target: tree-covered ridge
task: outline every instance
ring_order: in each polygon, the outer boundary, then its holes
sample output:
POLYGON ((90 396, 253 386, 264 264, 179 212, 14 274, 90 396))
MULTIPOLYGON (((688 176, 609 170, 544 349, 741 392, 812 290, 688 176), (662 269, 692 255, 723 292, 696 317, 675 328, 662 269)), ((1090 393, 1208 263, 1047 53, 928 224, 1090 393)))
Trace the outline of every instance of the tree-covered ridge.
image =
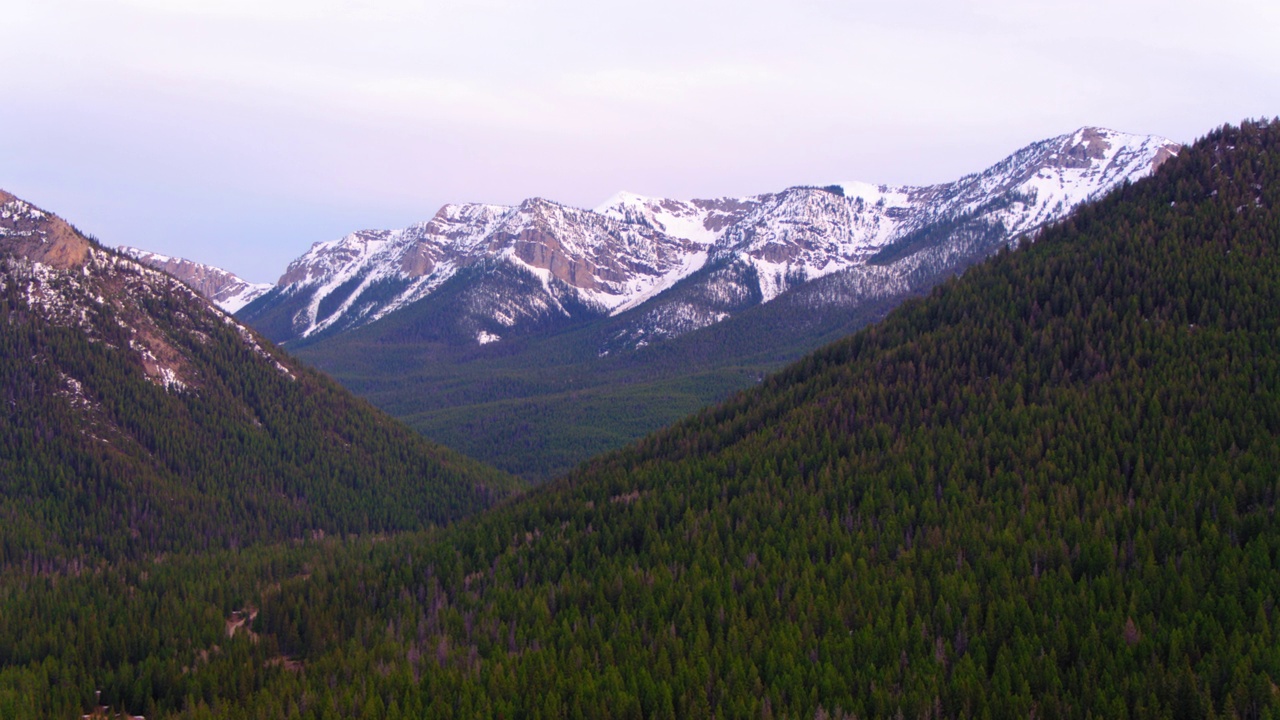
MULTIPOLYGON (((61 269, 31 261, 10 242, 11 234, 0 237, 0 248, 11 253, 0 269, 0 397, 0 565, 41 569, 71 562, 276 541, 320 532, 339 533, 416 529, 455 519, 489 505, 515 487, 512 479, 420 438, 326 378, 297 363, 208 304, 180 283, 80 238, 87 250, 80 262, 61 269)), ((54 216, 34 211, 45 227, 68 227, 54 216)), ((38 227, 24 230, 28 244, 38 244, 38 227)))
POLYGON ((828 348, 728 402, 503 506, 448 528, 386 539, 327 540, 108 568, 73 577, 10 579, 0 583, 0 715, 35 718, 82 708, 98 687, 116 707, 175 717, 1087 717, 1280 717, 1280 532, 1275 517, 1280 465, 1280 121, 1217 130, 1157 173, 896 312, 881 324, 828 348), (225 630, 233 611, 251 608, 256 639, 225 630), (111 618, 127 618, 156 632, 121 633, 111 618))

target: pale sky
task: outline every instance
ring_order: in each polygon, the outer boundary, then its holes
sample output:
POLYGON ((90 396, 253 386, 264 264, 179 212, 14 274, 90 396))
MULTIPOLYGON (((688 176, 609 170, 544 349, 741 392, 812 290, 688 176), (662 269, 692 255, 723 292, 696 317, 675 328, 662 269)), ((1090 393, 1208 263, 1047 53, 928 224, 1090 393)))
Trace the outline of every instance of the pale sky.
POLYGON ((619 190, 679 198, 736 196, 839 181, 928 184, 979 170, 1030 142, 1091 124, 1189 142, 1222 123, 1280 114, 1280 4, 1272 0, 881 1, 679 2, 303 0, 1 0, 0 187, 56 212, 109 245, 128 244, 222 266, 252 280, 271 281, 314 242, 334 239, 356 229, 398 227, 428 219, 446 202, 516 203, 532 195, 590 208, 619 190))

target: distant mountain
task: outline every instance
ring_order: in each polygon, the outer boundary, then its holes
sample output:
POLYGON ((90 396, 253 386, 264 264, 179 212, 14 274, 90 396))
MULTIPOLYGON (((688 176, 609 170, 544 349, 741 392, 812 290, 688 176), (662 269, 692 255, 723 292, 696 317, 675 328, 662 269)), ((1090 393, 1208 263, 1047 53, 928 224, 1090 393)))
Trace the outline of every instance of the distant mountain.
POLYGON ((7 193, 0 194, 0 412, 5 430, 0 441, 0 565, 75 557, 115 557, 294 538, 321 532, 364 532, 416 528, 453 519, 486 506, 515 487, 512 479, 428 442, 278 350, 174 278, 92 242, 61 219, 7 193))
POLYGON ((1031 145, 981 173, 933 187, 888 187, 850 183, 822 188, 801 187, 744 199, 674 201, 620 194, 590 213, 535 199, 517 208, 449 206, 430 222, 410 230, 365 234, 318 246, 291 266, 280 287, 245 308, 239 316, 270 336, 288 340, 300 356, 437 441, 533 480, 550 478, 592 455, 620 446, 753 383, 766 372, 882 317, 887 310, 1064 215, 1073 207, 1150 173, 1180 149, 1166 140, 1089 128, 1031 145))
POLYGON ((275 286, 269 283, 251 283, 225 270, 212 266, 181 258, 171 257, 127 246, 119 246, 119 251, 149 266, 165 272, 181 280, 228 313, 235 313, 253 300, 271 290, 275 286))
POLYGON ((834 274, 845 274, 848 286, 834 302, 897 294, 914 286, 916 276, 955 269, 1062 216, 1079 203, 1100 196, 1121 183, 1143 177, 1177 152, 1178 144, 1158 138, 1085 127, 1075 133, 1035 143, 985 171, 947 184, 923 187, 891 187, 852 183, 732 199, 680 201, 621 193, 590 212, 535 198, 514 207, 474 204, 444 206, 431 221, 400 230, 361 231, 332 242, 319 243, 288 267, 275 289, 244 309, 243 318, 278 342, 299 341, 365 325, 437 294, 455 277, 467 278, 468 296, 445 321, 454 341, 484 344, 540 328, 647 308, 603 351, 640 346, 721 321, 750 306, 767 302, 803 283, 834 274), (682 295, 654 302, 657 295, 703 270, 703 274, 682 295))
POLYGON ((431 221, 402 230, 358 232, 334 242, 319 243, 287 268, 276 289, 245 308, 241 316, 279 342, 304 339, 362 326, 437 293, 456 277, 467 279, 466 298, 450 320, 451 331, 464 333, 466 342, 483 344, 501 339, 512 328, 534 328, 551 320, 592 318, 641 302, 695 269, 706 251, 697 244, 642 225, 624 223, 605 216, 534 198, 512 208, 484 205, 446 205, 431 221))
POLYGON ((616 339, 623 346, 636 346, 679 335, 721 321, 755 304, 766 303, 808 284, 806 306, 851 306, 916 290, 987 255, 1021 235, 1029 234, 1060 218, 1081 203, 1098 198, 1124 182, 1143 178, 1178 151, 1180 145, 1160 138, 1125 134, 1097 128, 1083 128, 1077 132, 1032 144, 986 170, 950 183, 923 187, 870 185, 856 182, 819 188, 796 188, 734 202, 683 203, 621 195, 598 209, 606 215, 679 233, 715 232, 715 241, 703 274, 678 293, 650 302, 616 339))

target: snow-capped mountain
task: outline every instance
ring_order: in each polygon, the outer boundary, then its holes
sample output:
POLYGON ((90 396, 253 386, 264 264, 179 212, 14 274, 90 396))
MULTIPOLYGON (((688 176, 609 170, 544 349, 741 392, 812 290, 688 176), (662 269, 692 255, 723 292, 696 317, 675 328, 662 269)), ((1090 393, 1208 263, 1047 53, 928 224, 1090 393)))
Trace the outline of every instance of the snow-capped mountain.
POLYGON ((275 340, 287 341, 362 326, 433 295, 452 281, 485 285, 452 321, 473 343, 493 342, 529 323, 555 317, 573 321, 639 309, 633 322, 614 339, 632 347, 706 326, 818 279, 840 274, 812 302, 852 302, 909 291, 921 281, 962 267, 1123 183, 1146 176, 1181 147, 1161 138, 1084 127, 1074 133, 1034 143, 984 171, 942 185, 893 187, 855 182, 820 187, 798 187, 754 197, 683 201, 620 193, 589 212, 536 198, 514 207, 472 204, 444 206, 431 221, 403 229, 363 231, 317 245, 289 266, 276 288, 245 308, 244 317, 275 340), (536 280, 514 288, 511 273, 536 280))
POLYGON ((149 266, 165 272, 186 283, 206 298, 227 312, 235 313, 252 301, 272 289, 274 285, 267 283, 251 283, 223 269, 181 258, 172 257, 123 245, 116 248, 121 252, 149 266))
MULTIPOLYGON (((804 285, 807 305, 852 305, 917 290, 1062 217, 1079 204, 1099 198, 1122 183, 1142 178, 1178 152, 1180 145, 1161 138, 1127 134, 1096 128, 1082 128, 1074 133, 1034 143, 984 171, 935 186, 877 186, 853 181, 821 188, 799 187, 737 203, 734 208, 750 208, 726 224, 723 215, 706 214, 708 225, 725 226, 715 241, 708 274, 690 281, 695 287, 653 303, 616 338, 623 345, 634 345, 678 335, 718 321, 750 304, 768 302, 789 290, 804 285), (828 282, 811 282, 832 276, 828 282)), ((707 205, 682 207, 679 212, 650 200, 626 197, 601 210, 608 214, 667 225, 675 231, 684 226, 665 221, 668 216, 683 218, 707 205)))
POLYGON ((533 288, 524 290, 513 303, 496 296, 476 299, 486 305, 484 317, 496 328, 476 328, 473 336, 491 341, 505 328, 549 315, 571 316, 570 305, 589 316, 618 312, 660 292, 704 263, 708 246, 640 224, 626 222, 601 214, 534 198, 513 207, 474 204, 445 206, 430 221, 399 230, 361 231, 336 241, 320 243, 288 267, 275 290, 247 309, 246 318, 283 340, 366 324, 430 295, 463 270, 481 271, 475 281, 491 280, 497 265, 534 279, 533 288), (283 332, 266 319, 283 308, 289 314, 283 332))

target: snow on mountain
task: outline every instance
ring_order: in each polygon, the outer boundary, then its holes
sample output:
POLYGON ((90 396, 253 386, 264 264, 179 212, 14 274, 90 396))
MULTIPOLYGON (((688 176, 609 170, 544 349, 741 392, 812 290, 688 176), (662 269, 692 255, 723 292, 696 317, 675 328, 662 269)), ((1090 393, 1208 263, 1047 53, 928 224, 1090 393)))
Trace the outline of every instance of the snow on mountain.
POLYGON ((627 192, 620 192, 595 208, 594 212, 631 224, 642 224, 665 234, 685 239, 700 245, 711 246, 718 242, 725 229, 737 222, 760 203, 757 198, 682 201, 662 198, 651 198, 627 192))
POLYGON ((275 286, 268 283, 251 283, 229 272, 216 267, 122 245, 116 248, 122 253, 144 264, 173 276, 190 286, 207 299, 229 313, 234 313, 275 286))
POLYGON ((1166 160, 1177 154, 1181 145, 1162 138, 1129 134, 1098 128, 1082 128, 1074 133, 1041 141, 1026 147, 981 173, 967 176, 955 182, 928 188, 912 188, 929 207, 910 230, 941 216, 973 213, 996 197, 1012 197, 1017 201, 1004 210, 993 214, 992 219, 1002 222, 1009 233, 1016 235, 1032 231, 1063 216, 1078 204, 1101 197, 1122 183, 1147 176, 1166 160))
POLYGON ((643 224, 623 222, 601 214, 536 199, 522 203, 491 236, 492 248, 502 256, 518 262, 541 278, 545 284, 557 280, 576 290, 582 300, 611 312, 642 301, 698 267, 705 258, 705 250, 696 243, 643 224))
MULTIPOLYGON (((699 244, 640 223, 625 222, 609 216, 534 198, 513 207, 486 205, 445 205, 431 221, 400 230, 363 230, 336 241, 318 243, 286 269, 271 304, 288 307, 288 299, 300 299, 288 320, 290 337, 307 337, 324 330, 365 324, 427 296, 462 269, 498 260, 536 276, 556 312, 568 314, 557 298, 567 291, 583 304, 605 313, 643 301, 699 267, 707 254, 699 244)), ((515 324, 519 318, 508 313, 494 318, 506 327, 515 324)))
POLYGON ((1085 127, 1075 133, 1032 144, 989 169, 951 183, 922 187, 892 187, 853 182, 822 189, 796 187, 773 196, 730 229, 720 241, 721 254, 736 256, 754 265, 759 273, 765 303, 794 284, 864 264, 885 247, 929 226, 966 217, 1000 227, 1009 241, 1060 218, 1080 203, 1101 197, 1122 182, 1143 177, 1177 151, 1177 145, 1167 140, 1085 127))
POLYGON ((1145 177, 1181 147, 1169 140, 1085 127, 1074 133, 1033 143, 986 170, 938 186, 900 187, 851 182, 823 187, 799 187, 752 197, 686 201, 619 193, 590 211, 535 198, 513 207, 473 204, 444 206, 430 221, 399 230, 367 230, 316 245, 289 266, 275 290, 247 309, 246 318, 281 341, 364 325, 428 297, 463 270, 503 264, 534 276, 542 291, 513 290, 501 300, 474 300, 466 310, 477 318, 468 331, 473 343, 497 342, 497 327, 511 328, 533 317, 614 314, 646 306, 630 337, 668 337, 723 320, 745 306, 770 300, 809 281, 845 272, 849 277, 825 285, 828 294, 838 287, 851 299, 905 291, 917 277, 957 268, 1062 217, 1079 203, 1096 199, 1123 182, 1145 177), (654 304, 650 301, 686 280, 700 285, 654 304))
POLYGON ((901 225, 902 207, 881 202, 872 204, 860 197, 850 198, 828 189, 794 188, 772 196, 726 232, 719 247, 721 257, 736 257, 754 266, 759 275, 759 286, 764 302, 770 301, 793 284, 800 283, 861 263, 896 238, 901 225))
MULTIPOLYGON (((1123 182, 1143 178, 1178 151, 1180 145, 1160 138, 1127 134, 1096 128, 1082 128, 1074 133, 1034 143, 984 171, 944 184, 920 187, 874 185, 857 181, 823 187, 797 187, 737 203, 749 209, 718 235, 708 263, 716 269, 688 281, 683 292, 654 302, 615 336, 615 345, 635 345, 678 335, 715 323, 753 304, 769 302, 788 291, 805 285, 803 305, 850 306, 913 291, 1061 218, 1080 203, 1099 198, 1123 182), (816 284, 811 281, 830 277, 830 281, 816 284)), ((621 197, 609 206, 633 215, 660 203, 621 197)))

